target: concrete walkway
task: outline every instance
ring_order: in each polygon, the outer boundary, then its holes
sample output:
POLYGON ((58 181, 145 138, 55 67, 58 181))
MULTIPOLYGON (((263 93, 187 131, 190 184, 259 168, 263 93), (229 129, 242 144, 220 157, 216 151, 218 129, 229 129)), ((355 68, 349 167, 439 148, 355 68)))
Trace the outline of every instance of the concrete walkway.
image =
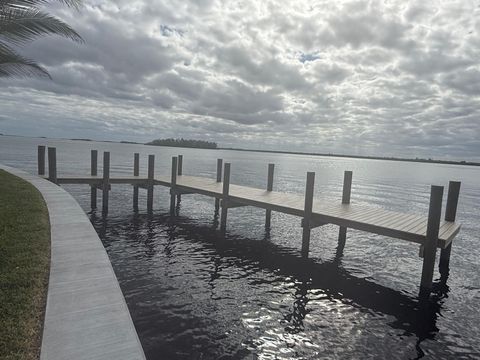
POLYGON ((69 193, 56 185, 31 174, 0 164, 0 168, 29 182, 41 192, 48 208, 51 227, 51 263, 47 302, 40 360, 75 359, 129 360, 146 359, 122 293, 107 254, 96 232, 82 209, 69 193))

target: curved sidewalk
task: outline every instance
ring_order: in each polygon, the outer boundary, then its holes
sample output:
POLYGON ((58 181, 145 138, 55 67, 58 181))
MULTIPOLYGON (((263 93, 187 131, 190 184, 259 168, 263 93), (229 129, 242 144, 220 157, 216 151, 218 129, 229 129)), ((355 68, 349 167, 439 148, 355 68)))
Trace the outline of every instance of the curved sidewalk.
POLYGON ((0 168, 29 182, 40 191, 48 208, 51 230, 51 264, 40 360, 84 359, 144 360, 145 356, 122 293, 107 254, 97 234, 83 210, 70 194, 55 184, 20 170, 0 164, 0 168))

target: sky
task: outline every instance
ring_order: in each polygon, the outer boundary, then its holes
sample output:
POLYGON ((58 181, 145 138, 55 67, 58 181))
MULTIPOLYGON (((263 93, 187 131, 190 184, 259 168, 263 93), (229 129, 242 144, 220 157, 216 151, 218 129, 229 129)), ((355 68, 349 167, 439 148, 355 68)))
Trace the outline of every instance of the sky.
POLYGON ((37 60, 47 68, 53 79, 0 79, 0 133, 36 136, 122 140, 145 142, 157 138, 178 137, 216 141, 219 146, 309 152, 467 160, 480 161, 480 1, 371 1, 137 0, 87 0, 80 12, 53 2, 47 9, 71 25, 86 40, 83 45, 57 37, 42 38, 26 45, 21 54, 37 60))

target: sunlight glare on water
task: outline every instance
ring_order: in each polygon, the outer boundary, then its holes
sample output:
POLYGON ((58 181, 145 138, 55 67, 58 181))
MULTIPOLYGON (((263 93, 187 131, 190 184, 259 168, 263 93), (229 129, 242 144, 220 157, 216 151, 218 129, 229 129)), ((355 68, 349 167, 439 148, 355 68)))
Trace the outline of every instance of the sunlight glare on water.
POLYGON ((132 187, 123 185, 112 185, 109 214, 106 219, 89 208, 90 194, 88 186, 66 186, 88 214, 108 252, 148 359, 309 359, 330 358, 383 359, 428 358, 443 359, 480 357, 478 308, 480 297, 480 288, 478 235, 480 231, 478 202, 480 197, 480 168, 476 167, 230 151, 150 147, 141 145, 4 137, 0 137, 0 162, 32 172, 36 172, 36 146, 42 144, 57 147, 58 174, 88 174, 90 150, 111 151, 111 176, 132 174, 133 152, 141 152, 141 173, 145 175, 147 154, 156 154, 156 174, 169 175, 171 156, 184 154, 184 174, 215 178, 217 157, 232 163, 232 183, 262 188, 266 186, 267 163, 276 163, 274 190, 303 194, 306 171, 316 171, 315 197, 323 201, 341 201, 343 170, 353 170, 352 202, 403 212, 427 214, 430 184, 447 185, 449 180, 461 180, 462 186, 457 217, 463 227, 453 246, 450 274, 446 285, 438 282, 439 273, 435 271, 436 287, 428 308, 421 311, 417 298, 422 263, 418 255, 418 246, 408 242, 349 229, 345 251, 337 252, 338 226, 328 225, 312 230, 310 259, 300 257, 301 237, 300 218, 273 212, 271 232, 264 230, 264 210, 247 207, 230 209, 226 238, 220 236, 212 199, 197 195, 183 195, 177 218, 169 216, 169 194, 166 188, 155 187, 154 212, 150 217, 146 212, 146 194, 140 190, 139 213, 132 212, 132 187))

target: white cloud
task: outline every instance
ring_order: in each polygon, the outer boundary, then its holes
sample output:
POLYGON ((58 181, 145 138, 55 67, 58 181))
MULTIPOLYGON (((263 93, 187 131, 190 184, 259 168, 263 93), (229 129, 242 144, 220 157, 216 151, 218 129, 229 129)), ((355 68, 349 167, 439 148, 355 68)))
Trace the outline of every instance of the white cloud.
POLYGON ((470 1, 430 2, 421 4, 416 1, 309 1, 281 2, 276 1, 164 0, 106 1, 90 0, 79 13, 55 4, 50 8, 77 29, 86 40, 84 46, 56 38, 42 39, 28 45, 24 53, 42 62, 52 74, 53 81, 30 79, 1 81, 0 104, 2 111, 1 132, 19 132, 27 134, 142 140, 166 136, 207 138, 225 146, 262 147, 325 152, 480 159, 479 86, 480 17, 478 5, 470 1))

